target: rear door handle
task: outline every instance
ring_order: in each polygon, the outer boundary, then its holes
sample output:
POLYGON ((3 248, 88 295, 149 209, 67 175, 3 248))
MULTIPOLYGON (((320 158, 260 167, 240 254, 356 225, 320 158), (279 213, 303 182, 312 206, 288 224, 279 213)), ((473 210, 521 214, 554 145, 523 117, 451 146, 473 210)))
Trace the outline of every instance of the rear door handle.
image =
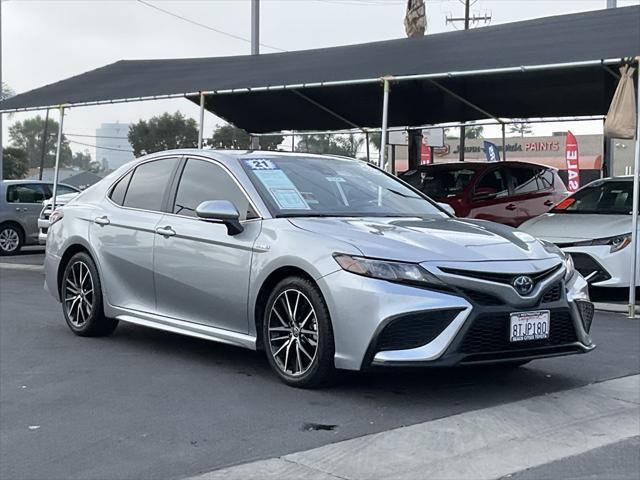
POLYGON ((515 204, 511 203, 509 204, 505 207, 508 210, 512 211, 516 209, 517 208, 515 204))
POLYGON ((550 206, 554 205, 554 202, 550 200, 546 200, 544 203, 545 206, 550 206))
POLYGON ((99 225, 102 226, 109 225, 110 223, 110 221, 108 217, 106 216, 101 216, 103 217, 98 217, 94 219, 94 223, 99 225))
POLYGON ((156 231, 156 233, 166 237, 176 236, 176 232, 173 230, 171 226, 167 226, 165 227, 158 228, 154 231, 156 231))

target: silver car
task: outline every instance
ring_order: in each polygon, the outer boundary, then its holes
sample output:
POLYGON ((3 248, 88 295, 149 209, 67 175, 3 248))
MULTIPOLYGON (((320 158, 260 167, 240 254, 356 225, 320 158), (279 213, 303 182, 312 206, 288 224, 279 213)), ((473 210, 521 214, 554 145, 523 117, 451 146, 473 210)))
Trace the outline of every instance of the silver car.
MULTIPOLYGON (((52 196, 53 185, 49 182, 34 180, 6 180, 0 182, 0 255, 10 255, 18 253, 24 245, 38 245, 38 219, 43 206, 43 202, 52 196)), ((57 195, 80 192, 76 188, 59 183, 57 195)))
POLYGON ((512 228, 488 222, 455 219, 422 194, 392 176, 364 162, 344 158, 272 152, 179 150, 150 155, 125 165, 51 215, 45 261, 46 287, 61 303, 68 327, 79 336, 110 335, 120 321, 264 351, 273 370, 287 385, 310 387, 327 383, 336 369, 358 370, 376 366, 438 366, 503 362, 515 366, 537 358, 588 352, 594 348, 589 332, 593 315, 585 281, 558 248, 512 228))

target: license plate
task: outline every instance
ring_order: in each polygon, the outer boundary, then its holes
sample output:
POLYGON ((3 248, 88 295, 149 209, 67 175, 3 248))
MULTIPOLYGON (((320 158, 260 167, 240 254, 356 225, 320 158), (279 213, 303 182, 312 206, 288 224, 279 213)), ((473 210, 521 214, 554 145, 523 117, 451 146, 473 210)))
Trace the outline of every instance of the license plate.
POLYGON ((516 342, 538 340, 546 339, 549 337, 550 325, 550 313, 547 309, 543 311, 523 312, 510 313, 510 342, 516 342))

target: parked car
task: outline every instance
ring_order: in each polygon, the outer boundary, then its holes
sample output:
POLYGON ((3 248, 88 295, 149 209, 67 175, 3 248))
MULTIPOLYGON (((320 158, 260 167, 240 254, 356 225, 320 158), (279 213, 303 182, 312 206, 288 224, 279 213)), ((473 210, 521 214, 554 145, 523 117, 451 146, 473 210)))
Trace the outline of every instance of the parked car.
MULTIPOLYGON (((598 180, 590 183, 557 205, 551 212, 523 224, 519 229, 546 240, 552 242, 572 256, 576 268, 592 286, 605 287, 630 287, 632 259, 631 234, 632 230, 633 176, 625 176, 598 180)), ((640 286, 640 267, 636 277, 636 286, 640 286)))
POLYGON ((567 190, 556 169, 523 162, 507 162, 495 163, 467 162, 427 165, 400 174, 400 178, 438 202, 447 203, 454 209, 456 216, 488 220, 516 227, 526 220, 545 213, 567 196, 567 190))
POLYGON ((500 362, 516 365, 538 358, 588 352, 595 347, 589 335, 593 312, 584 279, 574 271, 571 261, 557 247, 502 225, 483 221, 454 219, 422 194, 366 162, 329 156, 251 151, 178 150, 150 155, 125 165, 51 215, 45 260, 46 288, 60 302, 68 327, 79 336, 110 335, 121 321, 264 351, 273 370, 287 384, 304 388, 328 382, 335 368, 357 370, 375 366, 438 366, 500 362))
MULTIPOLYGON (((0 183, 0 255, 10 255, 18 253, 24 245, 38 244, 38 218, 42 208, 42 202, 52 196, 53 185, 47 182, 32 180, 5 180, 0 183)), ((60 195, 79 191, 70 185, 59 184, 58 191, 60 195)))
MULTIPOLYGON (((52 212, 52 197, 43 202, 43 206, 37 221, 38 229, 38 238, 39 244, 44 245, 46 242, 49 224, 49 218, 52 212)), ((73 192, 60 195, 56 195, 56 208, 61 207, 77 196, 80 192, 73 192)))

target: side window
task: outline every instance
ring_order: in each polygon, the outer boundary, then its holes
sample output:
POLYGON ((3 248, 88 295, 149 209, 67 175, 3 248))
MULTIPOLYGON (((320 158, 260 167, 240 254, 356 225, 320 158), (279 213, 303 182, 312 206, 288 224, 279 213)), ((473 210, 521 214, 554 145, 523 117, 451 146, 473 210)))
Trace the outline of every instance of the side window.
POLYGON ((20 184, 16 185, 10 185, 7 189, 7 203, 30 203, 35 204, 40 203, 48 197, 44 184, 20 184))
POLYGON ((119 205, 123 205, 126 192, 129 185, 130 180, 132 176, 132 172, 130 172, 119 180, 116 184, 112 189, 110 195, 111 200, 115 203, 119 205))
POLYGON ((176 163, 177 159, 162 159, 142 164, 135 169, 131 178, 124 200, 123 205, 127 207, 155 211, 161 211, 163 199, 176 163))
MULTIPOLYGON (((77 193, 77 190, 76 190, 64 185, 58 185, 57 194, 58 195, 62 195, 72 193, 77 193)), ((51 185, 50 189, 52 193, 53 191, 53 185, 51 185)))
POLYGON ((539 189, 544 190, 551 189, 554 184, 554 174, 552 170, 548 169, 543 169, 540 173, 538 177, 538 183, 539 189))
POLYGON ((528 168, 513 168, 510 170, 513 184, 513 195, 520 195, 535 192, 539 190, 537 179, 541 170, 534 168, 528 168))
POLYGON ((195 210, 200 203, 211 200, 230 200, 239 211, 241 220, 257 216, 250 206, 246 196, 222 167, 207 161, 194 159, 189 159, 184 168, 177 191, 173 212, 175 214, 196 217, 195 210))
POLYGON ((474 195, 474 199, 483 199, 500 198, 508 196, 508 189, 505 172, 504 168, 497 168, 487 173, 476 183, 474 195))

